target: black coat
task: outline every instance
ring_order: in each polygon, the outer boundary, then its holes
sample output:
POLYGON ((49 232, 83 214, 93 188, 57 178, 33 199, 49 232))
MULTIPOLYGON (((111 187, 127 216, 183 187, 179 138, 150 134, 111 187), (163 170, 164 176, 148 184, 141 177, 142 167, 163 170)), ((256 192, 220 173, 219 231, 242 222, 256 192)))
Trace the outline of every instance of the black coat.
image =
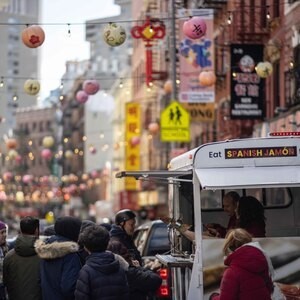
POLYGON ((160 286, 162 282, 162 280, 158 274, 153 272, 152 270, 146 269, 142 267, 138 267, 130 266, 127 272, 127 278, 130 291, 130 300, 146 300, 148 295, 156 294, 155 293, 160 286))
POLYGON ((80 271, 76 286, 75 295, 75 300, 129 300, 129 289, 126 277, 125 270, 120 267, 120 263, 115 258, 114 254, 110 252, 95 252, 88 256, 85 264, 80 271))
POLYGON ((132 237, 127 234, 121 227, 116 225, 112 225, 112 229, 110 231, 110 241, 118 241, 122 243, 127 249, 129 252, 131 256, 132 260, 136 260, 139 261, 140 265, 142 265, 142 258, 140 254, 140 253, 135 245, 133 240, 132 237))

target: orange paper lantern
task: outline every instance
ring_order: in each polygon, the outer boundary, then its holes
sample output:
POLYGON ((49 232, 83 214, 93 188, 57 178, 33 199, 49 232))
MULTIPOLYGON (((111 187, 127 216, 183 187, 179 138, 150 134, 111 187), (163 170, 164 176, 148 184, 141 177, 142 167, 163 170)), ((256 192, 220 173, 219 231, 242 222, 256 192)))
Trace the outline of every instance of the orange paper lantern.
POLYGON ((172 92, 172 82, 171 80, 167 80, 164 85, 164 89, 165 93, 169 94, 170 93, 172 92))
POLYGON ((151 134, 156 134, 159 130, 159 124, 155 122, 152 122, 154 123, 150 123, 148 126, 148 129, 151 134))
POLYGON ((213 71, 202 71, 199 75, 199 82, 201 86, 210 86, 214 85, 216 81, 216 77, 213 71))
POLYGON ((10 138, 6 140, 6 145, 7 149, 16 149, 17 145, 17 140, 13 138, 10 138))
POLYGON ((23 43, 28 47, 31 48, 36 48, 42 45, 45 39, 45 35, 44 31, 40 26, 36 25, 33 25, 29 26, 23 30, 21 35, 23 43))

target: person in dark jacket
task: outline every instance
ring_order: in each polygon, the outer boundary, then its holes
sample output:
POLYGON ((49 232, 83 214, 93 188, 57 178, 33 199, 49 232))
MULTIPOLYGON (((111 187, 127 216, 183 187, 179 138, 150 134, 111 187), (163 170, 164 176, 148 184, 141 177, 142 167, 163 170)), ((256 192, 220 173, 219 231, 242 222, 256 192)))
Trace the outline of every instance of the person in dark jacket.
POLYGON ((7 236, 8 226, 4 222, 0 221, 0 300, 4 300, 6 299, 6 295, 5 288, 3 282, 3 265, 4 259, 9 250, 9 246, 6 240, 7 236))
POLYGON ((103 226, 98 225, 87 226, 80 235, 79 241, 85 248, 88 251, 89 255, 86 260, 86 263, 80 271, 78 280, 76 285, 75 296, 75 300, 129 300, 129 290, 126 278, 125 270, 121 267, 119 262, 113 253, 106 250, 109 240, 109 233, 103 226))
POLYGON ((119 211, 115 216, 115 224, 113 224, 110 233, 110 241, 118 241, 122 243, 126 247, 129 252, 131 256, 132 260, 137 260, 141 266, 142 264, 142 259, 141 255, 133 241, 133 236, 135 228, 136 222, 136 216, 134 212, 128 209, 124 209, 119 211))
POLYGON ((262 250, 252 242, 252 237, 245 229, 237 228, 229 232, 226 237, 223 249, 225 255, 227 256, 224 263, 228 267, 225 271, 221 282, 220 293, 214 293, 210 296, 209 300, 251 300, 255 299, 264 300, 271 300, 271 295, 273 291, 273 284, 270 272, 268 261, 262 250))
POLYGON ((9 299, 14 300, 21 300, 25 299, 30 300, 41 300, 42 296, 40 282, 40 258, 38 257, 34 247, 35 242, 39 236, 39 219, 29 216, 24 218, 20 222, 20 233, 16 239, 15 248, 10 250, 4 259, 3 270, 3 278, 5 287, 6 287, 9 299))
POLYGON ((43 300, 69 300, 74 299, 74 293, 79 273, 82 266, 78 252, 79 246, 77 243, 81 226, 81 220, 77 218, 69 216, 65 216, 57 219, 54 226, 55 234, 45 241, 37 240, 35 244, 36 251, 41 259, 41 283, 43 300))
POLYGON ((107 249, 121 256, 127 261, 129 265, 128 269, 126 273, 130 292, 130 300, 146 300, 148 296, 155 294, 162 282, 162 280, 158 274, 149 269, 140 266, 133 261, 132 262, 131 256, 127 249, 123 244, 118 241, 110 241, 108 245, 107 249))

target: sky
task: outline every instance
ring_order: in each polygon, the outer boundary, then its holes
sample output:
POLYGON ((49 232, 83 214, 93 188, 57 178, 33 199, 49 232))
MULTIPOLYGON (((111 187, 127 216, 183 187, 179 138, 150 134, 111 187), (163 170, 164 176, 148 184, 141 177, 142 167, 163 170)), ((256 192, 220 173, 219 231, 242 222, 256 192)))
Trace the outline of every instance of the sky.
POLYGON ((60 84, 60 80, 65 71, 65 62, 69 60, 76 60, 80 61, 89 58, 89 43, 85 41, 85 21, 105 17, 115 16, 119 14, 119 6, 115 5, 113 0, 41 0, 41 17, 40 21, 45 32, 46 37, 44 43, 40 47, 40 66, 41 90, 40 94, 43 99, 49 95, 50 90, 57 88, 60 84), (71 36, 68 36, 68 28, 71 32, 71 36), (58 23, 63 25, 54 25, 58 23), (71 24, 69 28, 67 23, 71 24))

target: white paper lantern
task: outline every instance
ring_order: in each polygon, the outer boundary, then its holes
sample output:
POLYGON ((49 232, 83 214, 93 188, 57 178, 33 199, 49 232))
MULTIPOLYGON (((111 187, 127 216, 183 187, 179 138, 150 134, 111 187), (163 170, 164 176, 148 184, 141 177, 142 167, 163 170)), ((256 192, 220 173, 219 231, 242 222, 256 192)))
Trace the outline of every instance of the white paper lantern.
POLYGON ((126 33, 125 29, 121 26, 116 24, 117 23, 111 23, 107 25, 106 25, 103 31, 103 38, 105 42, 109 45, 113 47, 122 45, 125 42, 126 38, 126 33))

